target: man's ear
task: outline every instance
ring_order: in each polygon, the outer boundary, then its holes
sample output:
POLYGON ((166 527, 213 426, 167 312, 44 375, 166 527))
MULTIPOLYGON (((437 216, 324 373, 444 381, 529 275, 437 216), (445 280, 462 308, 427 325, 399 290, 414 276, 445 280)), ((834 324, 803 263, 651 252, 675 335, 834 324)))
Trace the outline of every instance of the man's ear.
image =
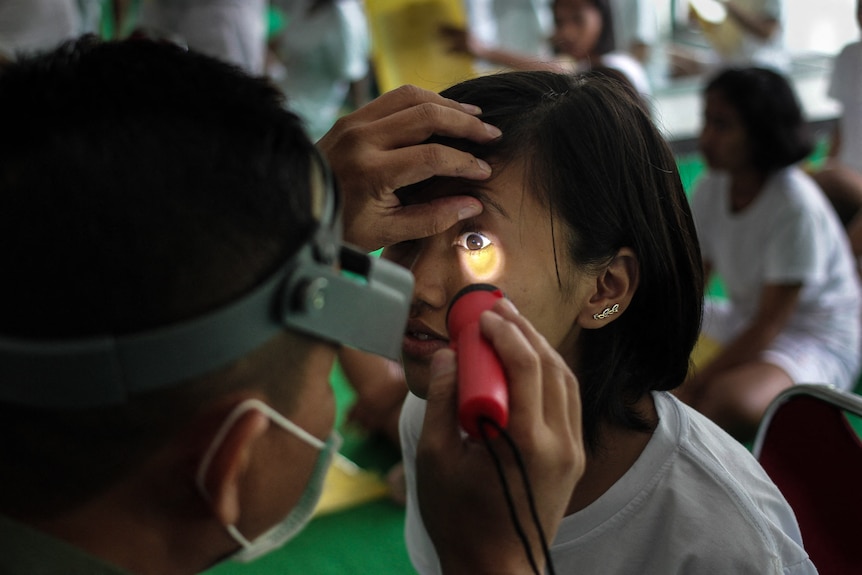
POLYGON ((631 301, 639 283, 639 263, 636 255, 630 247, 622 247, 610 262, 596 277, 595 290, 578 317, 581 326, 588 329, 600 328, 616 319, 626 310, 631 301))
POLYGON ((250 464, 252 453, 259 439, 263 437, 270 424, 268 417, 259 411, 252 409, 243 413, 232 422, 225 421, 220 429, 212 436, 211 443, 219 442, 210 448, 214 450, 202 479, 202 483, 211 511, 224 526, 233 525, 239 520, 241 508, 241 495, 242 479, 250 464), (218 434, 222 435, 220 442, 218 434))

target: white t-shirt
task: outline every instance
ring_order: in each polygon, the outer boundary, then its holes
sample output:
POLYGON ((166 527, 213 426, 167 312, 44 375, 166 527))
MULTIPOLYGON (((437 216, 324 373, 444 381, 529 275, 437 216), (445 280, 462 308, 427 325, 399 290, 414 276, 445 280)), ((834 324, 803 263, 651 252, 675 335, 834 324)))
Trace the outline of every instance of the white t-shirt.
POLYGON ((602 55, 600 62, 594 62, 587 60, 574 61, 567 59, 563 59, 559 62, 571 65, 573 73, 585 72, 595 68, 601 66, 620 72, 631 84, 640 95, 649 103, 652 92, 650 81, 644 68, 634 57, 627 53, 614 51, 602 55))
POLYGON ((616 50, 628 52, 636 41, 650 46, 656 43, 658 39, 658 18, 655 2, 651 0, 612 0, 610 4, 612 12, 616 50))
POLYGON ((617 70, 627 77, 634 87, 643 97, 648 98, 652 92, 649 78, 643 66, 634 57, 627 53, 615 51, 602 55, 601 60, 602 65, 612 69, 617 70))
POLYGON ((183 42, 191 49, 239 66, 249 73, 256 75, 264 74, 267 0, 147 0, 142 3, 139 24, 175 40, 183 42))
POLYGON ((82 24, 76 0, 1 0, 0 5, 0 56, 12 59, 19 53, 28 53, 51 49, 63 42, 76 37, 82 32, 82 24))
POLYGON ((369 72, 370 36, 363 6, 359 0, 334 0, 312 12, 308 10, 310 2, 277 0, 273 4, 284 9, 286 24, 278 38, 276 53, 282 67, 273 78, 288 98, 287 105, 303 119, 307 131, 314 141, 323 136, 338 118, 352 82, 364 78, 369 72))
MULTIPOLYGON (((813 574, 817 572, 801 545, 800 531, 789 505, 750 453, 739 443, 713 423, 666 392, 654 392, 653 397, 660 422, 636 463, 605 493, 586 508, 564 518, 550 552, 557 573, 665 575, 671 573, 785 575, 813 574)), ((425 402, 409 394, 402 413, 401 432, 408 489, 406 536, 408 552, 419 574, 440 573, 437 559, 418 512, 414 478, 416 445, 423 421, 425 402)))
POLYGON ((833 209, 814 181, 796 166, 777 171, 769 178, 753 203, 737 214, 730 211, 729 177, 726 173, 710 171, 698 181, 692 199, 692 209, 704 259, 724 282, 734 317, 739 318, 741 328, 756 315, 763 285, 803 283, 797 307, 782 334, 791 338, 813 340, 820 343, 820 354, 842 364, 846 381, 827 381, 840 387, 847 387, 857 374, 862 346, 860 319, 860 286, 847 236, 833 209))
POLYGON ((845 46, 835 59, 828 95, 838 101, 842 107, 842 113, 839 122, 841 137, 841 143, 838 159, 845 164, 858 172, 862 173, 862 42, 856 42, 845 46))
MULTIPOLYGON (((465 0, 464 3, 470 34, 483 45, 490 46, 516 53, 533 56, 542 61, 553 56, 549 39, 553 29, 552 15, 549 0, 465 0)), ((490 72, 500 67, 495 64, 481 60, 475 63, 478 70, 490 72)))

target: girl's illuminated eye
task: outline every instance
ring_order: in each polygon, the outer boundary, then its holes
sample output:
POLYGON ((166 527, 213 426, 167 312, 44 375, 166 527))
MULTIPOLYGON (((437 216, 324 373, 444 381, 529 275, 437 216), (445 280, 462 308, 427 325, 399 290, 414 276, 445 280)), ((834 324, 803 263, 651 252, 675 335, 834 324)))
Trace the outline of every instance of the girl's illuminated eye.
POLYGON ((468 232, 460 235, 456 243, 460 246, 470 251, 478 251, 486 248, 492 244, 491 240, 484 235, 478 232, 468 232))

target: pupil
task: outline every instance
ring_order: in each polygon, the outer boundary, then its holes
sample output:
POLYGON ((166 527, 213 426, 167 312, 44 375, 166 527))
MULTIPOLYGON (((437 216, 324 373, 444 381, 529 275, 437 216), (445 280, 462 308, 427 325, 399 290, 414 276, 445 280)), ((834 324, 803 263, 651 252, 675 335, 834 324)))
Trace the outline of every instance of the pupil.
POLYGON ((470 234, 466 240, 467 249, 476 250, 483 248, 483 240, 481 236, 477 234, 470 234))

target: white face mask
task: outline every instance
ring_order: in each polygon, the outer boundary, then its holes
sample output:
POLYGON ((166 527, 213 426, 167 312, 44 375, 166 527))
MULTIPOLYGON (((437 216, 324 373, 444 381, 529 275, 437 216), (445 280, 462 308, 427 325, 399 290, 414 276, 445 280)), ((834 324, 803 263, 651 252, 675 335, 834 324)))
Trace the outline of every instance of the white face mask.
POLYGON ((229 430, 240 416, 250 410, 260 411, 282 428, 316 449, 320 451, 312 475, 297 504, 284 519, 252 541, 244 537, 234 525, 227 525, 226 530, 243 548, 230 558, 242 562, 249 562, 283 545, 301 531, 310 520, 322 494, 325 477, 335 454, 337 453, 342 441, 339 434, 333 431, 325 442, 310 434, 260 400, 250 399, 238 405, 225 420, 203 459, 197 473, 197 486, 205 498, 209 499, 204 483, 205 476, 212 458, 229 430))

